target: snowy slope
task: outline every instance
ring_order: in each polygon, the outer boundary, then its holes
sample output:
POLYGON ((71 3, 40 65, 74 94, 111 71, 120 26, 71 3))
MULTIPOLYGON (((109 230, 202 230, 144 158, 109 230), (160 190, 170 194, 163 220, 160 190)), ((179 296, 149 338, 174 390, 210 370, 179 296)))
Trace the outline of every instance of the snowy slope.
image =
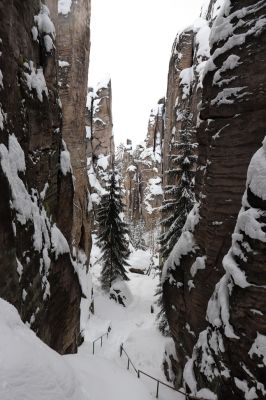
POLYGON ((144 384, 125 370, 118 367, 111 361, 90 354, 61 356, 44 344, 21 320, 16 309, 4 300, 0 299, 0 400, 101 400, 105 399, 112 400, 150 400, 151 396, 144 384))
POLYGON ((39 339, 36 336, 27 326, 23 324, 16 309, 12 305, 1 299, 0 301, 0 400, 88 400, 93 399, 83 391, 76 375, 64 358, 52 350, 39 339))
MULTIPOLYGON (((130 296, 129 305, 125 308, 109 299, 101 290, 98 279, 100 275, 101 266, 98 262, 100 253, 98 248, 94 245, 92 251, 92 271, 94 290, 94 295, 95 315, 91 316, 84 334, 86 340, 79 349, 79 355, 87 357, 88 354, 92 354, 92 341, 107 331, 109 324, 113 328, 108 339, 104 338, 102 349, 99 341, 95 345, 95 355, 91 362, 95 359, 95 364, 98 365, 99 361, 98 357, 112 365, 115 371, 125 372, 127 367, 127 360, 124 354, 121 359, 119 355, 119 349, 122 342, 124 347, 131 358, 136 367, 169 384, 166 380, 162 368, 162 364, 165 347, 172 340, 162 336, 156 326, 156 316, 158 309, 155 303, 156 299, 154 295, 158 282, 158 276, 155 276, 155 271, 151 271, 150 275, 141 275, 128 272, 130 281, 126 283, 130 296), (154 313, 151 313, 151 306, 154 306, 154 313)), ((129 262, 131 265, 144 269, 149 266, 152 253, 139 250, 132 253, 129 262)), ((185 397, 171 390, 161 386, 160 389, 160 400, 177 400, 182 399, 185 397)), ((156 388, 156 382, 142 376, 140 381, 144 382, 150 394, 154 397, 156 388)), ((139 382, 132 367, 129 373, 139 382)), ((142 400, 142 397, 136 396, 133 398, 142 400)))
POLYGON ((65 357, 75 371, 80 380, 83 390, 90 394, 92 400, 153 400, 144 384, 124 369, 116 366, 113 362, 98 356, 86 355, 82 356, 78 355, 65 356, 65 357))
MULTIPOLYGON (((127 363, 125 356, 119 358, 119 347, 122 342, 137 368, 141 369, 159 379, 166 382, 163 372, 161 368, 165 345, 169 345, 170 339, 162 337, 156 327, 155 319, 157 311, 154 301, 154 293, 159 279, 152 270, 149 276, 129 273, 128 294, 129 304, 127 308, 118 305, 101 292, 98 282, 98 278, 101 267, 97 261, 100 250, 94 247, 92 260, 95 297, 95 315, 90 318, 85 331, 85 341, 79 350, 79 354, 73 355, 61 356, 51 349, 40 340, 31 329, 22 322, 16 309, 4 300, 0 299, 0 400, 106 400, 146 400, 154 398, 156 387, 156 382, 144 377, 138 379, 135 373, 126 369, 127 363), (108 342, 105 338, 102 349, 97 343, 96 355, 92 355, 92 340, 106 331, 110 323, 112 327, 108 342), (151 313, 151 304, 155 309, 155 313, 151 313)), ((137 251, 131 255, 131 264, 135 266, 139 264, 144 268, 149 267, 151 254, 143 251, 137 251)), ((160 386, 160 400, 183 400, 184 397, 169 389, 160 386)))

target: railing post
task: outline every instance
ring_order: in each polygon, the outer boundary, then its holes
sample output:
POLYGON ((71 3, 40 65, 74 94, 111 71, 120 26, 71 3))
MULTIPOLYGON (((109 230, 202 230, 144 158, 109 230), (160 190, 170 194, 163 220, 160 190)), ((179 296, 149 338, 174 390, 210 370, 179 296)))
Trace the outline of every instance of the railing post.
POLYGON ((129 361, 129 357, 128 359, 128 364, 127 368, 129 371, 129 363, 130 365, 129 361))
POLYGON ((185 399, 188 400, 191 398, 189 397, 187 391, 187 387, 186 382, 184 386, 185 390, 185 399))
POLYGON ((138 378, 140 378, 140 371, 138 369, 137 374, 138 378))
POLYGON ((101 337, 101 348, 102 346, 102 335, 101 337))
POLYGON ((94 344, 95 342, 93 340, 93 356, 94 354, 94 344))
POLYGON ((121 343, 120 348, 120 358, 122 355, 123 345, 121 343))
POLYGON ((157 381, 157 387, 156 394, 156 398, 158 398, 159 392, 159 381, 157 381))

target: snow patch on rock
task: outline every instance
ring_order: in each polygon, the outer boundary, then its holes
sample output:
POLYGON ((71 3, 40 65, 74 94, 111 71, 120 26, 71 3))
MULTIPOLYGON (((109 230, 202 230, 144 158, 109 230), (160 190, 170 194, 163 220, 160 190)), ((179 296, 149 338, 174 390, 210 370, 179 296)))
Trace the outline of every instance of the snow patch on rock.
POLYGON ((50 12, 47 6, 41 3, 41 6, 40 11, 38 15, 34 16, 34 21, 36 25, 38 30, 38 34, 37 35, 36 29, 32 28, 32 30, 33 40, 37 40, 38 36, 43 38, 46 51, 49 53, 53 50, 54 46, 55 34, 55 27, 53 23, 50 18, 50 12))
POLYGON ((35 69, 33 61, 29 61, 29 63, 25 62, 24 67, 26 68, 27 72, 23 72, 26 79, 27 85, 31 92, 34 88, 36 91, 38 99, 42 102, 43 100, 43 92, 48 98, 48 91, 42 67, 36 68, 35 69))
POLYGON ((63 174, 63 175, 67 175, 67 173, 72 173, 72 168, 70 154, 67 148, 67 146, 64 140, 62 140, 62 142, 63 150, 61 150, 60 155, 60 167, 63 174))
POLYGON ((58 14, 61 14, 65 16, 68 16, 69 12, 70 14, 72 4, 72 0, 59 0, 58 3, 58 14))

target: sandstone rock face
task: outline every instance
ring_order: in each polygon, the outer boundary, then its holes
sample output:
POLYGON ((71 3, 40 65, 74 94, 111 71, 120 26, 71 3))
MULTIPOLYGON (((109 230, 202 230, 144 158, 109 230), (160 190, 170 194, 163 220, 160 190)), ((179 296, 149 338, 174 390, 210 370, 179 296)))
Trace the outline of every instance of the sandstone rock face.
POLYGON ((69 154, 61 138, 61 117, 60 102, 57 87, 57 60, 55 52, 56 42, 57 10, 53 7, 50 14, 49 9, 38 1, 27 2, 15 1, 2 1, 0 5, 0 17, 2 22, 0 29, 0 129, 1 133, 0 156, 1 203, 0 208, 0 282, 0 296, 15 305, 23 318, 47 344, 61 353, 76 352, 79 331, 80 305, 82 292, 78 278, 79 271, 83 271, 86 266, 70 258, 70 242, 65 217, 72 221, 72 206, 74 191, 69 154))
MULTIPOLYGON (((188 154, 191 158, 189 169, 190 175, 193 176, 195 172, 198 149, 196 134, 196 129, 198 122, 198 108, 201 100, 202 86, 202 75, 204 67, 209 56, 209 45, 208 41, 210 29, 210 22, 205 18, 201 17, 190 27, 177 35, 173 47, 169 67, 166 107, 166 111, 162 169, 163 169, 163 187, 164 191, 162 213, 162 233, 167 232, 171 227, 171 220, 168 219, 174 212, 178 187, 180 184, 180 180, 183 175, 180 171, 182 167, 178 161, 178 156, 186 151, 183 149, 181 144, 186 142, 191 151, 188 154)), ((193 198, 194 179, 191 179, 191 191, 189 196, 193 198)), ((162 250, 161 260, 165 262, 162 250)))
POLYGON ((163 183, 164 187, 168 186, 170 178, 169 177, 168 172, 171 168, 171 159, 169 156, 172 152, 173 143, 176 138, 176 125, 178 117, 176 111, 177 102, 179 99, 181 92, 180 83, 179 85, 181 71, 191 67, 193 55, 192 51, 193 31, 190 29, 177 35, 173 45, 171 58, 169 64, 169 68, 167 90, 166 100, 165 121, 164 137, 163 156, 163 183))
POLYGON ((86 137, 87 149, 87 167, 92 196, 92 205, 97 207, 105 190, 106 183, 109 178, 109 171, 113 168, 115 155, 113 131, 112 110, 112 95, 111 80, 108 78, 98 84, 98 86, 95 90, 91 89, 88 94, 88 97, 86 113, 86 127, 87 133, 86 137))
MULTIPOLYGON (((196 190, 198 202, 188 219, 185 231, 182 235, 164 269, 164 291, 170 328, 175 342, 179 368, 177 383, 181 383, 183 370, 185 366, 185 381, 193 393, 204 396, 210 389, 221 399, 243 399, 247 393, 254 398, 266 398, 260 383, 265 382, 265 368, 261 356, 263 337, 258 335, 265 335, 264 302, 259 300, 265 291, 260 285, 265 285, 262 259, 265 251, 263 241, 256 239, 242 227, 237 233, 241 237, 233 237, 234 260, 247 275, 247 281, 256 286, 243 286, 231 269, 225 280, 223 258, 230 250, 242 196, 245 190, 246 173, 251 157, 258 148, 265 134, 265 70, 263 66, 265 55, 265 3, 250 0, 240 1, 225 1, 216 20, 213 13, 218 11, 217 2, 211 2, 207 18, 212 29, 210 36, 211 56, 204 72, 202 102, 196 135, 199 146, 198 169, 196 175, 196 190), (229 303, 227 309, 217 307, 213 309, 216 319, 207 314, 210 324, 207 329, 206 313, 208 304, 217 283, 215 298, 221 294, 223 284, 226 290, 223 305, 229 303), (226 319, 238 337, 230 336, 226 319), (260 275, 260 283, 256 281, 260 275), (192 357, 187 363, 187 357, 192 357)), ((249 198, 243 210, 264 209, 264 203, 247 189, 249 198)))
POLYGON ((133 151, 131 142, 129 140, 126 147, 120 150, 122 151, 117 156, 117 161, 121 166, 121 174, 124 180, 125 196, 125 209, 128 222, 132 224, 132 229, 139 229, 143 224, 143 232, 146 232, 146 244, 155 249, 159 228, 158 222, 160 218, 160 207, 162 200, 162 174, 161 170, 162 166, 162 146, 164 134, 164 122, 165 102, 162 98, 154 109, 151 110, 151 114, 149 119, 147 136, 144 143, 139 145, 133 151))
POLYGON ((85 129, 85 110, 87 95, 87 88, 90 42, 90 1, 86 0, 79 0, 71 3, 69 10, 59 4, 57 46, 59 61, 59 92, 62 105, 63 118, 62 125, 62 136, 70 153, 73 175, 75 180, 74 187, 74 197, 72 203, 72 212, 73 218, 62 223, 72 232, 69 233, 74 257, 78 251, 83 250, 88 258, 91 246, 91 240, 90 236, 91 228, 90 218, 88 208, 89 200, 87 171, 85 129), (72 224, 71 228, 69 220, 72 224))

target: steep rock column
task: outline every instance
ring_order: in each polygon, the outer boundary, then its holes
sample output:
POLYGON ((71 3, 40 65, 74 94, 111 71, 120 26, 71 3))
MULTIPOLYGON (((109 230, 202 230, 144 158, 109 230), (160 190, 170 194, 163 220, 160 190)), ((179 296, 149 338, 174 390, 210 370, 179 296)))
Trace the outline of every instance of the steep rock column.
POLYGON ((0 296, 14 304, 22 317, 48 345, 61 353, 76 351, 79 332, 79 323, 81 292, 77 274, 69 253, 69 245, 59 228, 58 211, 66 204, 57 202, 62 185, 67 185, 73 194, 71 167, 68 161, 69 156, 62 143, 60 131, 61 126, 60 103, 57 87, 56 60, 55 50, 56 44, 56 15, 52 14, 46 6, 38 1, 27 2, 15 1, 11 3, 3 0, 0 5, 1 25, 0 30, 1 46, 0 67, 0 127, 1 133, 0 156, 0 176, 2 192, 0 211, 1 215, 0 251, 0 296))
POLYGON ((200 113, 200 124, 197 131, 200 165, 197 175, 196 191, 199 201, 187 221, 186 228, 174 249, 171 257, 164 270, 165 288, 167 303, 167 312, 172 333, 175 341, 178 359, 180 364, 180 383, 186 358, 192 354, 193 347, 208 323, 205 318, 208 303, 216 284, 223 274, 222 260, 229 250, 242 195, 245 188, 246 171, 252 155, 259 146, 265 133, 265 70, 263 66, 265 54, 265 30, 264 19, 265 7, 264 2, 243 1, 226 1, 213 25, 210 37, 211 57, 204 72, 202 105, 200 113))
POLYGON ((114 158, 115 152, 114 147, 112 108, 112 90, 110 77, 105 80, 100 82, 95 90, 91 89, 88 94, 87 111, 87 123, 86 127, 87 133, 87 163, 88 175, 92 193, 92 205, 98 205, 105 190, 106 182, 109 178, 109 171, 114 167, 114 158))
POLYGON ((150 233, 150 247, 155 248, 159 230, 158 223, 160 215, 159 207, 161 206, 163 190, 162 192, 162 145, 164 136, 165 100, 163 97, 151 111, 148 126, 147 135, 145 141, 145 145, 143 149, 139 148, 134 155, 135 160, 139 177, 141 214, 145 224, 145 230, 150 233))
MULTIPOLYGON (((62 104, 63 119, 62 126, 62 134, 66 148, 70 153, 74 179, 74 197, 72 205, 72 218, 68 219, 66 214, 61 219, 62 228, 66 233, 71 243, 71 250, 74 256, 78 257, 77 252, 83 250, 88 258, 91 246, 91 226, 88 207, 89 201, 86 155, 85 124, 85 110, 87 94, 87 88, 90 42, 90 0, 79 0, 66 2, 59 1, 58 6, 58 30, 57 49, 59 57, 59 91, 62 104)), ((67 193, 63 191, 61 196, 62 200, 67 193)))
POLYGON ((169 64, 169 68, 166 99, 165 116, 164 141, 163 154, 163 182, 164 188, 170 184, 168 172, 171 167, 171 162, 169 156, 172 152, 172 146, 173 142, 172 139, 176 131, 175 125, 178 117, 176 113, 176 108, 177 102, 181 93, 179 84, 180 74, 183 69, 190 68, 192 64, 192 59, 193 55, 192 50, 193 32, 190 28, 177 35, 173 45, 172 52, 169 64))
POLYGON ((191 391, 195 394, 215 394, 217 399, 231 398, 236 399, 266 399, 265 379, 266 375, 265 347, 266 341, 266 309, 265 305, 266 277, 264 260, 266 253, 266 235, 265 228, 266 192, 264 183, 266 176, 266 142, 264 138, 263 147, 256 152, 250 163, 247 174, 246 190, 242 199, 242 207, 238 215, 234 231, 232 235, 231 246, 223 261, 224 274, 216 286, 208 305, 206 316, 209 326, 199 334, 199 338, 193 350, 192 358, 187 362, 184 372, 184 377, 191 391))
POLYGON ((162 200, 162 152, 164 133, 165 98, 159 100, 158 104, 151 111, 148 126, 146 138, 144 142, 140 144, 133 150, 131 141, 128 141, 127 145, 121 153, 117 154, 117 164, 121 170, 122 175, 124 179, 126 217, 129 223, 132 224, 132 231, 140 230, 144 233, 149 233, 146 236, 147 245, 155 249, 158 232, 158 222, 160 214, 159 208, 162 200))

